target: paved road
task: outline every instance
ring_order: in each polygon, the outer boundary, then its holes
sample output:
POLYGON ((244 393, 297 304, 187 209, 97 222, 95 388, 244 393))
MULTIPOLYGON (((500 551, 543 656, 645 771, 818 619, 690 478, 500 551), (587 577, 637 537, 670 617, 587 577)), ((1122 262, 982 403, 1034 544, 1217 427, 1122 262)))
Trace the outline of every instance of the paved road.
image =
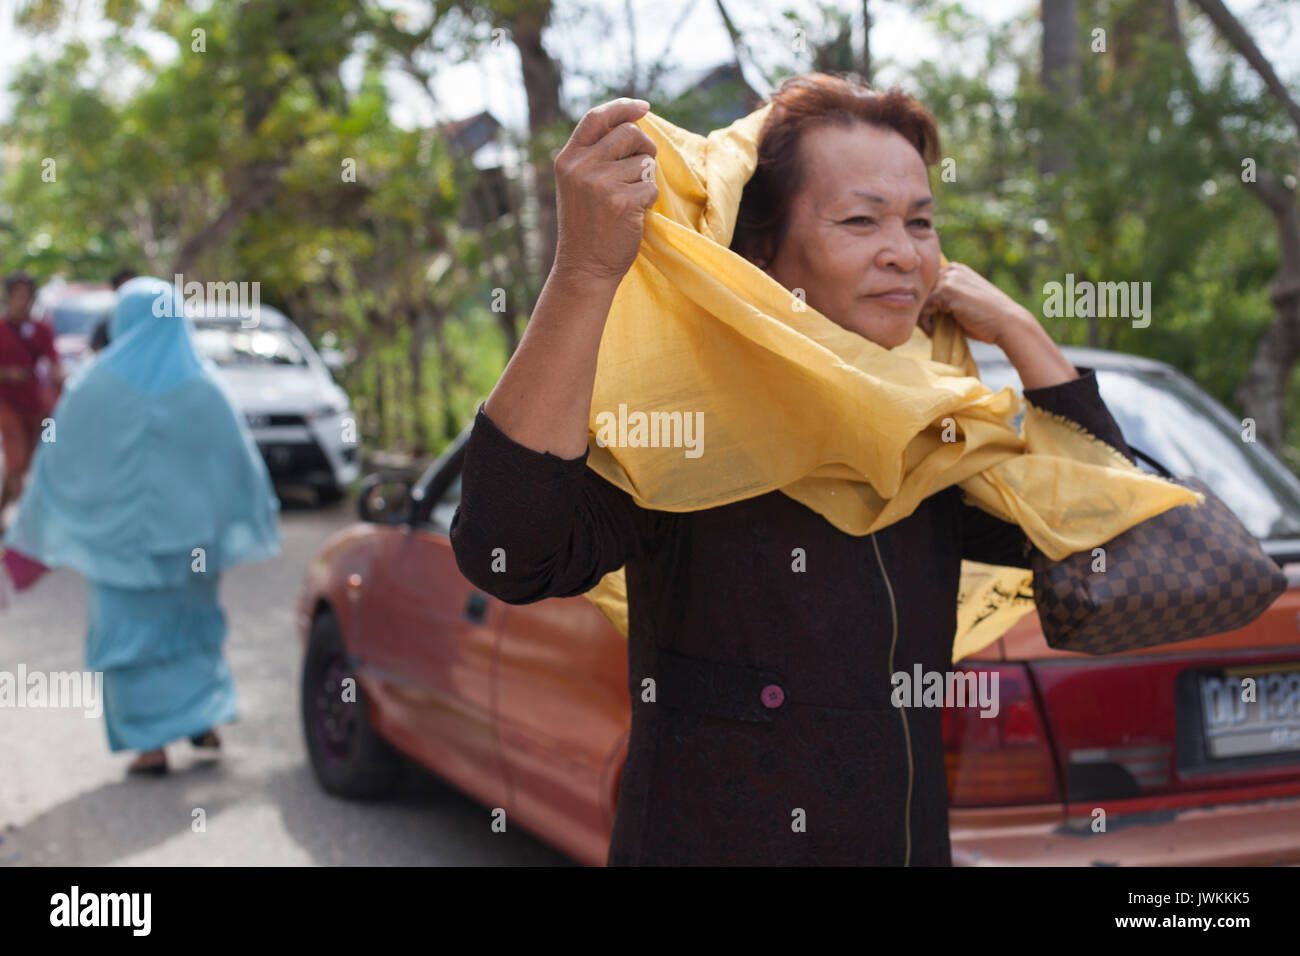
MULTIPOLYGON (((486 809, 431 777, 414 776, 396 799, 376 804, 349 803, 323 794, 310 773, 297 715, 299 651, 292 633, 292 605, 306 564, 320 543, 355 514, 350 503, 322 511, 286 500, 282 525, 284 551, 277 561, 237 567, 222 580, 222 596, 231 629, 226 652, 236 677, 240 710, 239 722, 222 728, 226 752, 219 761, 195 757, 186 741, 168 747, 173 772, 166 778, 134 779, 124 773, 131 754, 110 754, 102 721, 71 710, 0 707, 0 865, 557 865, 568 860, 517 829, 494 835, 486 809), (194 810, 203 809, 207 832, 193 832, 194 810)), ((0 671, 80 671, 84 665, 85 584, 76 573, 57 570, 18 597, 8 615, 0 615, 0 671)))

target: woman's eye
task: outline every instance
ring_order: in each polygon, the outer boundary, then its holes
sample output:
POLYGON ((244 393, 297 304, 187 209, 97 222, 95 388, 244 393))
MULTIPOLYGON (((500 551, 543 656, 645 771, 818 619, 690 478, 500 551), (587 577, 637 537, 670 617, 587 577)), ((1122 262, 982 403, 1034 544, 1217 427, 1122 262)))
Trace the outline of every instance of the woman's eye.
POLYGON ((927 229, 932 227, 932 221, 928 219, 918 218, 911 221, 912 225, 927 229))
POLYGON ((842 221, 842 224, 874 224, 875 220, 870 217, 864 216, 855 216, 842 221))

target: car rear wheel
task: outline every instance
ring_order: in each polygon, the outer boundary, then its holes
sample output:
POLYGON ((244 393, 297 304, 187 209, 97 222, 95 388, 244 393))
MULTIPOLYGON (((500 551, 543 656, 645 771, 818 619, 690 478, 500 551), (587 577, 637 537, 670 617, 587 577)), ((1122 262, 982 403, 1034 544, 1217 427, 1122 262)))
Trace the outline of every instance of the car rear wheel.
POLYGON ((350 663, 338 624, 332 614, 322 613, 313 622, 303 667, 301 690, 301 713, 306 744, 314 773, 321 786, 329 793, 351 799, 374 799, 390 794, 394 789, 404 765, 400 755, 376 733, 370 723, 366 697, 350 663))

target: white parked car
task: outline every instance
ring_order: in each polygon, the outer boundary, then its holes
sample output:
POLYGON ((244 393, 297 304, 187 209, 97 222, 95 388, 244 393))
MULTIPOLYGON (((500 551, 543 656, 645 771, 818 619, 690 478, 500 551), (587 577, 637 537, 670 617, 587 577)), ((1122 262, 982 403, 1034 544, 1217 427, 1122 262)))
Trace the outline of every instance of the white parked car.
POLYGON ((262 304, 253 318, 203 312, 191 315, 196 346, 218 368, 235 401, 244 414, 276 484, 311 485, 322 503, 339 500, 360 472, 357 427, 346 392, 334 382, 329 367, 296 325, 282 312, 262 304))
POLYGON ((90 347, 90 339, 97 325, 109 320, 117 301, 117 295, 107 284, 91 282, 68 282, 60 277, 45 283, 38 293, 33 310, 33 317, 49 323, 55 335, 55 343, 64 373, 69 376, 85 367, 94 357, 90 347))

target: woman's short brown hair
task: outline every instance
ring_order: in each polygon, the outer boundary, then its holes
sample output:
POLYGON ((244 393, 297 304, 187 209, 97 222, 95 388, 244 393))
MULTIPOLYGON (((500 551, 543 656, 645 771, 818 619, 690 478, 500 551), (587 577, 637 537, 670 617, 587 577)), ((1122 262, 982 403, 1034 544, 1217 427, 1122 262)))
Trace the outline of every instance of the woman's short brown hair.
POLYGON ((849 125, 858 121, 896 131, 915 147, 928 166, 940 159, 939 137, 934 117, 916 99, 900 90, 877 91, 851 75, 811 73, 790 78, 769 98, 773 106, 763 126, 759 144, 757 168, 744 189, 730 248, 765 269, 771 263, 787 232, 791 203, 802 184, 799 144, 805 132, 824 125, 849 125))

